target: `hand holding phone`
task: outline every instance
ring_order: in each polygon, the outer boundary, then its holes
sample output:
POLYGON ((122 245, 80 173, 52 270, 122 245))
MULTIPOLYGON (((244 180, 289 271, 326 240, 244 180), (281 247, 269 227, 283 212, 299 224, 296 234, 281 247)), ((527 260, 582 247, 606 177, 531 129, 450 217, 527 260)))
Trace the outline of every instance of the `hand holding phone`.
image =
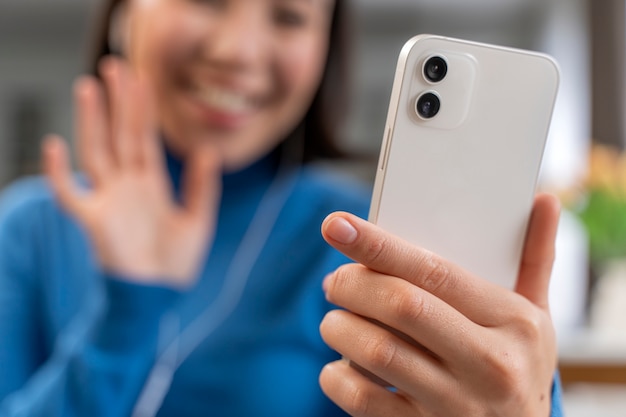
POLYGON ((322 224, 322 234, 330 244, 356 262, 342 266, 324 280, 324 288, 328 301, 343 308, 328 313, 319 327, 325 342, 347 359, 330 363, 320 374, 321 387, 330 398, 351 415, 393 415, 399 417, 421 415, 504 415, 512 417, 559 415, 559 398, 552 391, 556 360, 556 342, 547 302, 559 210, 558 200, 548 195, 533 196, 558 80, 556 65, 546 55, 433 36, 419 36, 409 41, 400 55, 370 213, 370 223, 347 213, 332 213, 322 224))

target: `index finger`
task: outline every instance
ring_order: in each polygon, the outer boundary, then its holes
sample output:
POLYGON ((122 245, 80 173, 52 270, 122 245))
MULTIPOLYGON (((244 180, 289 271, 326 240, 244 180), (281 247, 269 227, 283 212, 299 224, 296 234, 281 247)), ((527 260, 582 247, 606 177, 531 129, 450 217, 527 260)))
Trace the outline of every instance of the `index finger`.
POLYGON ((514 293, 502 287, 475 276, 456 265, 423 248, 415 246, 367 221, 345 212, 336 212, 329 215, 322 224, 322 234, 328 243, 352 259, 377 272, 405 279, 441 299, 477 323, 487 326, 501 324, 505 314, 513 314, 514 293), (496 320, 494 311, 498 311, 501 318, 496 320))

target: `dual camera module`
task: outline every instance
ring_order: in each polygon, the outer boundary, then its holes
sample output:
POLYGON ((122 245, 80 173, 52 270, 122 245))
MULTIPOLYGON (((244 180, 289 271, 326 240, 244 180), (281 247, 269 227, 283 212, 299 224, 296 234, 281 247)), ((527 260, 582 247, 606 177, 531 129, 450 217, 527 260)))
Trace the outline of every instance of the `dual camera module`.
MULTIPOLYGON (((446 59, 440 56, 436 55, 426 59, 422 68, 422 75, 430 84, 436 84, 444 79, 448 71, 448 65, 446 59)), ((425 119, 431 119, 437 115, 441 107, 441 101, 438 95, 431 90, 420 95, 416 102, 416 111, 420 118, 425 119)))

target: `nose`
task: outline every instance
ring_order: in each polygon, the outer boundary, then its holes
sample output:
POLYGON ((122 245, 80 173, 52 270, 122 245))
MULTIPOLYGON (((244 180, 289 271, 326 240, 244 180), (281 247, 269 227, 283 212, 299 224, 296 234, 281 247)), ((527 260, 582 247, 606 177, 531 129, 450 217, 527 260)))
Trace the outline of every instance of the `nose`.
POLYGON ((270 46, 270 33, 271 29, 263 19, 263 13, 252 6, 255 2, 231 2, 231 6, 225 10, 213 29, 207 37, 203 46, 203 53, 205 58, 215 63, 234 68, 244 67, 261 63, 268 54, 270 46))

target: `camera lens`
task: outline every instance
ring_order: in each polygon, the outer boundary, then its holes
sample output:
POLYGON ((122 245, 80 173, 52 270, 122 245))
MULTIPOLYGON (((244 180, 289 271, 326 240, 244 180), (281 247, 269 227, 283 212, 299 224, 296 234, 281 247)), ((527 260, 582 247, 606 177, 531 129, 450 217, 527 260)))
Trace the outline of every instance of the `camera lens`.
POLYGON ((427 92, 419 97, 416 104, 416 110, 419 116, 424 119, 428 119, 432 118, 437 115, 440 109, 441 105, 440 99, 435 93, 431 92, 427 92))
POLYGON ((447 63, 443 57, 439 56, 434 56, 426 60, 423 68, 424 76, 431 82, 435 83, 440 81, 446 76, 448 68, 447 63))

